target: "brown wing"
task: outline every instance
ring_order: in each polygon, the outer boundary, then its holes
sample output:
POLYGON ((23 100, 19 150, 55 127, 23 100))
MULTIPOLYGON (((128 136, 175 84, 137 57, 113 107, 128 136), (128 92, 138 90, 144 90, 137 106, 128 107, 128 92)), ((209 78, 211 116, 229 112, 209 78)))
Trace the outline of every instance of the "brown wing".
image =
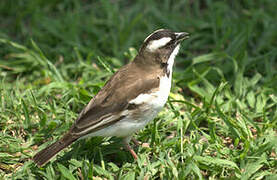
POLYGON ((93 99, 89 103, 82 111, 71 129, 71 133, 82 136, 103 128, 121 119, 122 118, 119 113, 120 112, 128 107, 128 102, 136 97, 141 93, 145 93, 151 90, 151 89, 159 86, 159 77, 150 74, 157 74, 148 72, 149 76, 142 76, 138 73, 143 73, 137 65, 133 62, 123 67, 111 77, 111 78, 93 99))

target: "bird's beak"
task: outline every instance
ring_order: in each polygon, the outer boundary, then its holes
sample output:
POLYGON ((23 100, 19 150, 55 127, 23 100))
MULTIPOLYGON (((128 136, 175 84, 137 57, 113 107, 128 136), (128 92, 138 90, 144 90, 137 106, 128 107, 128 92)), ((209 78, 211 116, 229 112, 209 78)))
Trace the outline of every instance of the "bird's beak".
POLYGON ((177 32, 179 33, 175 33, 177 42, 181 42, 181 41, 189 38, 189 33, 185 32, 177 32))

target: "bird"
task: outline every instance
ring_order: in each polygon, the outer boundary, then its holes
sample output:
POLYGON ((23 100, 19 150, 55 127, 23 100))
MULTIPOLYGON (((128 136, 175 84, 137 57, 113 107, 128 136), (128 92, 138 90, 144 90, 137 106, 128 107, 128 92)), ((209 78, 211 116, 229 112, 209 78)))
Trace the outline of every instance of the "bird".
POLYGON ((141 46, 136 57, 129 63, 123 66, 116 72, 112 76, 103 87, 88 103, 81 112, 69 130, 58 140, 44 149, 35 154, 33 160, 38 167, 45 165, 51 159, 62 150, 78 140, 90 137, 117 137, 122 138, 124 146, 131 154, 135 159, 139 158, 129 143, 133 140, 137 142, 131 135, 142 129, 152 120, 153 120, 162 109, 166 103, 171 89, 172 73, 174 61, 177 54, 180 48, 180 43, 184 40, 189 38, 189 33, 185 32, 177 32, 167 29, 158 29, 145 38, 141 46))

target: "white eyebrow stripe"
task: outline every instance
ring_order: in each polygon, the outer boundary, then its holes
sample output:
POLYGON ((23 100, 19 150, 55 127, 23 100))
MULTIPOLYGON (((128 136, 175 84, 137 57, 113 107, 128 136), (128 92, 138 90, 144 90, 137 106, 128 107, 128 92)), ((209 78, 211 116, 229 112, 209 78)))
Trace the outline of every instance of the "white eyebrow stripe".
POLYGON ((177 36, 182 35, 180 34, 185 34, 182 32, 178 33, 178 32, 173 33, 177 36))
POLYGON ((166 45, 167 43, 171 41, 171 38, 169 37, 165 37, 157 40, 154 40, 150 41, 146 48, 151 51, 153 52, 154 51, 161 47, 166 45))
POLYGON ((144 42, 146 42, 148 38, 154 34, 154 33, 165 30, 166 29, 159 29, 155 31, 149 35, 145 38, 144 42))

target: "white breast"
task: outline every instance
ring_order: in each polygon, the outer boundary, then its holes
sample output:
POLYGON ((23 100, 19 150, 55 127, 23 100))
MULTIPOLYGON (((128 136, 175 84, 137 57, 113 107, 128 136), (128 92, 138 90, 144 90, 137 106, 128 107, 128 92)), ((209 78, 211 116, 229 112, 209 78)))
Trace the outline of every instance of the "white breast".
POLYGON ((177 45, 176 47, 169 58, 168 62, 167 63, 167 71, 169 72, 169 76, 166 75, 166 74, 162 77, 160 77, 160 81, 158 90, 157 91, 150 94, 142 94, 138 96, 129 103, 140 104, 144 104, 142 103, 148 104, 152 106, 152 108, 157 109, 162 108, 166 102, 171 88, 172 70, 174 62, 174 60, 179 50, 180 46, 181 45, 177 45))

